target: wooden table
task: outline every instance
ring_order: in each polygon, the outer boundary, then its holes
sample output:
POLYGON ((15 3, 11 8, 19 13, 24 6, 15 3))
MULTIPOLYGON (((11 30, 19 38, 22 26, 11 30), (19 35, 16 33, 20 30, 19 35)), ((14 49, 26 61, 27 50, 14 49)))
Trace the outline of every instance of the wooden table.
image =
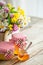
MULTIPOLYGON (((16 64, 17 65, 43 65, 43 20, 42 22, 40 21, 38 22, 37 22, 34 24, 33 24, 31 28, 28 28, 22 31, 22 33, 26 34, 28 38, 28 42, 32 41, 33 44, 31 45, 30 50, 29 48, 27 52, 30 54, 31 58, 25 62, 19 63, 16 64)), ((15 60, 11 61, 0 61, 0 65, 12 65, 12 64, 14 61, 15 60)), ((15 65, 15 64, 14 64, 14 65, 15 65)))

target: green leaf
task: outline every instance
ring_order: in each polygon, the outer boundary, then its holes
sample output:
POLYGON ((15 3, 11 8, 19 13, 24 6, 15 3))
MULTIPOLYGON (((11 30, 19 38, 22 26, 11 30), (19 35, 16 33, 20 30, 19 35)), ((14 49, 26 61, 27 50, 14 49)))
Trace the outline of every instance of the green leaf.
POLYGON ((12 13, 16 13, 18 12, 14 9, 16 8, 13 8, 9 11, 12 13))
POLYGON ((10 14, 8 12, 8 24, 10 24, 11 23, 10 14))
POLYGON ((1 5, 0 7, 0 11, 2 9, 1 5))
POLYGON ((17 13, 17 11, 11 11, 11 13, 17 13))

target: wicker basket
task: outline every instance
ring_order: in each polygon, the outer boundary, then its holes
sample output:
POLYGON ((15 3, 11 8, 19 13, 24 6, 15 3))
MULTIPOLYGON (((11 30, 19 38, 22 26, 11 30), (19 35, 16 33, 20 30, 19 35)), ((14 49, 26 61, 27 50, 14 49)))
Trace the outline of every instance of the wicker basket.
POLYGON ((4 38, 5 32, 0 32, 0 41, 4 41, 4 38))

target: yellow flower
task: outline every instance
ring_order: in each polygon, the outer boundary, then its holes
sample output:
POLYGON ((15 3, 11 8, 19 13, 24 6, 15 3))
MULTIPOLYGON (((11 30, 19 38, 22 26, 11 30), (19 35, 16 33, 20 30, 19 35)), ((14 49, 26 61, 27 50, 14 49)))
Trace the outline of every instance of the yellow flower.
POLYGON ((19 23, 18 27, 20 28, 21 26, 19 23))
POLYGON ((24 11, 22 10, 20 12, 24 17, 24 11))
POLYGON ((20 6, 19 8, 18 6, 18 11, 21 10, 20 6))
POLYGON ((14 16, 17 20, 19 18, 20 14, 18 13, 14 13, 14 16))
POLYGON ((18 12, 22 15, 24 16, 24 10, 22 10, 19 6, 18 8, 18 12))
POLYGON ((14 16, 12 19, 11 17, 11 22, 14 23, 16 23, 17 20, 14 16))
POLYGON ((18 19, 20 15, 18 14, 20 13, 14 13, 14 17, 12 19, 11 17, 11 22, 13 23, 17 23, 16 22, 18 19))
POLYGON ((7 5, 10 10, 12 7, 12 6, 9 2, 7 5))
POLYGON ((10 24, 8 27, 11 31, 13 28, 12 29, 13 25, 10 24))

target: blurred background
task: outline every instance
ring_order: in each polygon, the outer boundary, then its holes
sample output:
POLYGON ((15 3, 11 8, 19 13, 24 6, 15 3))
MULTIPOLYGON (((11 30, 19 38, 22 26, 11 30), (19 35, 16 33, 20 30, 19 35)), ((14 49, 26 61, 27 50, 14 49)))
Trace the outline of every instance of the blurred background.
POLYGON ((0 0, 1 1, 6 1, 6 3, 10 3, 14 5, 13 6, 17 8, 19 6, 23 9, 25 10, 25 14, 28 16, 38 17, 43 18, 43 0, 0 0))

